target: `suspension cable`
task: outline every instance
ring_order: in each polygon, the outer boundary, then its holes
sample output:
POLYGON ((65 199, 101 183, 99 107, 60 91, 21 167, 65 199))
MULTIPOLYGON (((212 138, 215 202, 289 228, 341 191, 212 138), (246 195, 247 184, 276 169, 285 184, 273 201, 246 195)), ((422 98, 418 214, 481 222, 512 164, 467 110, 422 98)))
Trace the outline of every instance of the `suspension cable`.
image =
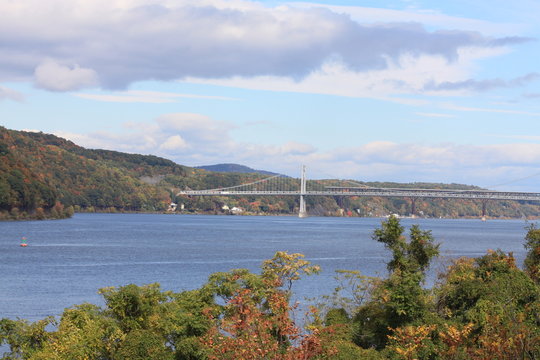
POLYGON ((230 187, 226 187, 210 189, 204 190, 207 191, 218 191, 234 189, 241 187, 245 187, 263 182, 268 181, 274 178, 282 176, 281 174, 278 174, 273 176, 259 180, 250 183, 242 184, 230 187))

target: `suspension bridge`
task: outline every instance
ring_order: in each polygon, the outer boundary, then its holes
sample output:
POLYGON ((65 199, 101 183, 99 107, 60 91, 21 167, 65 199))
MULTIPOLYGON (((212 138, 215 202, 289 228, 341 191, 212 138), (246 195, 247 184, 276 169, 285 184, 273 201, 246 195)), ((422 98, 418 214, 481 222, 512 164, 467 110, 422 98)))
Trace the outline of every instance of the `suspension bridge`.
POLYGON ((184 195, 193 196, 299 196, 299 217, 307 217, 305 197, 310 196, 344 196, 367 197, 398 197, 411 199, 411 214, 415 216, 415 203, 417 198, 465 199, 482 200, 482 218, 486 217, 486 201, 491 200, 536 201, 540 201, 540 193, 526 192, 517 192, 482 190, 457 190, 409 188, 381 188, 368 186, 348 180, 306 180, 306 167, 303 165, 300 179, 295 179, 282 175, 276 175, 248 183, 233 186, 203 190, 185 190, 178 192, 177 196, 184 195))

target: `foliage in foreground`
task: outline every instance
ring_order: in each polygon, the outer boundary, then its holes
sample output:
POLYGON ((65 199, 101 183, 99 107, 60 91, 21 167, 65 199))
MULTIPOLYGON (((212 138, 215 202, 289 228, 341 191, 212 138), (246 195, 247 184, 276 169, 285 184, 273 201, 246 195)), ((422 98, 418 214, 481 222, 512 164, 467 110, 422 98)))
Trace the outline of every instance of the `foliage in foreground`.
POLYGON ((355 271, 338 271, 338 286, 333 294, 323 297, 317 307, 311 308, 302 328, 294 321, 298 307, 290 301, 294 282, 303 276, 319 273, 319 268, 304 260, 301 254, 276 253, 274 258, 263 263, 259 275, 244 269, 212 274, 200 289, 178 293, 161 290, 158 284, 100 289, 106 304, 104 308, 89 304, 78 305, 65 310, 60 319, 48 318, 32 323, 21 320, 0 319, 0 343, 9 345, 10 351, 4 354, 3 359, 111 359, 219 360, 224 359, 320 360, 329 359, 540 359, 540 293, 538 270, 540 266, 540 230, 533 226, 528 229, 525 246, 528 251, 523 271, 518 268, 512 255, 496 250, 476 259, 462 258, 455 260, 439 278, 438 283, 431 289, 424 289, 425 272, 439 251, 430 232, 413 225, 407 238, 398 220, 390 217, 373 235, 374 240, 382 242, 391 253, 387 278, 368 278, 355 271))

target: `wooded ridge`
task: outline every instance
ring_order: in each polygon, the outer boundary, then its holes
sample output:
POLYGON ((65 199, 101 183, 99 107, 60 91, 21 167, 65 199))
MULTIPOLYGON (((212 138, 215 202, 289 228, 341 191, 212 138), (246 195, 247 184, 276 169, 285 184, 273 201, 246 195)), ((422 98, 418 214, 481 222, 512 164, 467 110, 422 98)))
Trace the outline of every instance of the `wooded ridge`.
MULTIPOLYGON (((241 197, 198 197, 176 196, 178 191, 186 189, 206 189, 232 186, 261 179, 268 175, 259 173, 217 172, 180 165, 170 160, 152 155, 131 154, 115 151, 83 148, 68 140, 50 134, 10 130, 0 126, 0 219, 37 219, 69 217, 75 212, 166 212, 172 203, 179 205, 175 212, 224 214, 234 207, 241 209, 243 214, 269 214, 280 215, 295 214, 298 209, 298 199, 290 196, 272 197, 245 196, 241 197)), ((411 211, 409 200, 401 198, 327 197, 307 197, 308 213, 318 216, 384 216, 390 214, 408 215, 411 211)), ((416 203, 417 215, 429 217, 478 217, 481 213, 482 203, 469 200, 419 199, 416 203)), ((499 218, 535 217, 540 215, 540 204, 500 201, 489 203, 488 210, 489 216, 499 218)), ((450 189, 477 189, 479 187, 457 184, 417 183, 403 184, 384 182, 359 182, 366 185, 377 187, 404 187, 450 189)), ((292 190, 297 186, 296 179, 288 178, 292 190)), ((246 167, 236 165, 241 171, 246 171, 246 167)), ((229 171, 237 167, 227 166, 229 171)))

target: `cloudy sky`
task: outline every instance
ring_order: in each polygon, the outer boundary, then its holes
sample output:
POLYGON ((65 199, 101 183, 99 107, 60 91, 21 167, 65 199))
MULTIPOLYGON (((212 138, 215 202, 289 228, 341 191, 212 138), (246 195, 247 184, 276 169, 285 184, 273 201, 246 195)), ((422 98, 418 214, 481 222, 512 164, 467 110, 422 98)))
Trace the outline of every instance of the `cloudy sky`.
POLYGON ((301 164, 308 165, 308 177, 409 182, 421 181, 474 184, 498 190, 540 191, 540 2, 536 0, 454 0, 450 1, 404 0, 251 1, 221 0, 5 0, 0 2, 0 125, 17 130, 34 130, 57 134, 83 146, 162 156, 188 166, 228 162, 298 176, 301 164))

